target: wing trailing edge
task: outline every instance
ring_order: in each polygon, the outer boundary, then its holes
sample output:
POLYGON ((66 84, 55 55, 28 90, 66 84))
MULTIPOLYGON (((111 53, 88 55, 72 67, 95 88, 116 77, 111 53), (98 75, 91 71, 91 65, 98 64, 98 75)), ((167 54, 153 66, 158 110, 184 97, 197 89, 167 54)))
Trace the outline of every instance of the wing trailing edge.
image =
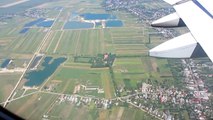
POLYGON ((175 5, 185 3, 183 2, 191 1, 189 0, 163 0, 166 2, 171 5, 175 5))
POLYGON ((190 33, 187 33, 182 35, 167 41, 150 50, 149 53, 150 56, 165 58, 190 58, 192 56, 197 45, 197 42, 190 33))
POLYGON ((152 22, 151 26, 156 27, 179 27, 186 26, 182 19, 176 14, 178 13, 174 13, 170 14, 159 19, 153 22, 152 22))

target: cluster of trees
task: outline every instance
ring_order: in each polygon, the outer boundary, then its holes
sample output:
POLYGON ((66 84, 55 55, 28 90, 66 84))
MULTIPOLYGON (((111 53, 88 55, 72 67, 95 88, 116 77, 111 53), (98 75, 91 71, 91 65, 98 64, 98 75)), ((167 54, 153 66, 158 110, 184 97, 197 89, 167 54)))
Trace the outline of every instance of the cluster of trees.
POLYGON ((95 57, 89 56, 75 56, 74 58, 74 62, 83 63, 88 63, 92 64, 91 67, 92 68, 97 68, 110 67, 112 66, 114 61, 116 57, 116 55, 111 53, 106 53, 104 54, 99 54, 95 57))
POLYGON ((107 53, 103 54, 98 54, 97 57, 93 58, 92 59, 92 63, 91 67, 94 68, 110 67, 112 66, 116 56, 115 54, 107 53))

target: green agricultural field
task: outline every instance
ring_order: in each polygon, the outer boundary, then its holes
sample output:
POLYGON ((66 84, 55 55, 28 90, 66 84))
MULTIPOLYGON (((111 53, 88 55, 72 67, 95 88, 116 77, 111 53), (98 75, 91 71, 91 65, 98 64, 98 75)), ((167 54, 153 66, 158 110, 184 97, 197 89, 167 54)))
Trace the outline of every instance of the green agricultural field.
POLYGON ((0 81, 1 85, 0 83, 0 102, 4 102, 10 94, 10 93, 13 89, 15 85, 18 80, 18 79, 21 75, 20 73, 12 74, 14 75, 8 74, 0 73, 1 78, 0 81))
POLYGON ((19 33, 24 25, 26 23, 30 21, 31 20, 33 19, 25 18, 24 18, 20 16, 17 16, 12 19, 7 19, 5 22, 4 20, 5 24, 1 24, 0 27, 1 27, 0 32, 0 36, 1 38, 10 37, 18 37, 16 36, 20 34, 19 33), (17 27, 14 27, 15 26, 17 27))
POLYGON ((57 95, 45 94, 35 94, 28 96, 21 99, 15 101, 10 104, 9 104, 7 108, 16 114, 17 114, 23 117, 23 118, 30 119, 41 119, 44 113, 45 114, 51 106, 52 102, 53 104, 57 98, 57 95))
POLYGON ((26 34, 28 35, 18 37, 16 41, 15 39, 9 46, 9 48, 7 48, 9 51, 17 53, 32 53, 30 54, 34 53, 43 39, 45 33, 41 30, 37 29, 33 29, 29 31, 30 32, 26 34), (39 32, 40 31, 42 32, 39 32))
POLYGON ((151 72, 147 69, 147 65, 146 61, 143 61, 142 58, 137 58, 138 57, 134 58, 120 58, 116 59, 116 61, 113 68, 115 76, 115 80, 118 86, 123 87, 133 88, 137 89, 137 83, 144 82, 149 78, 149 72, 151 72))
POLYGON ((70 31, 70 30, 63 31, 59 31, 55 34, 47 48, 47 52, 51 54, 57 54, 74 55, 91 55, 93 56, 99 53, 107 52, 108 51, 104 50, 104 41, 103 30, 99 29, 98 29, 96 30, 74 30, 70 31))
MULTIPOLYGON (((52 76, 52 80, 49 80, 49 84, 48 82, 47 85, 53 83, 54 81, 58 81, 58 83, 55 89, 55 92, 60 93, 72 94, 76 85, 92 86, 96 86, 100 88, 104 89, 105 93, 104 93, 107 98, 112 98, 114 95, 113 89, 111 81, 111 78, 109 77, 109 73, 108 69, 93 69, 89 67, 87 67, 87 68, 83 66, 84 67, 78 66, 76 69, 75 66, 64 66, 64 67, 57 71, 53 77, 52 76)), ((90 92, 92 93, 88 95, 101 96, 104 94, 97 94, 97 92, 90 92)), ((80 94, 85 94, 86 91, 82 90, 81 92, 80 90, 80 94)))
POLYGON ((128 120, 132 119, 137 120, 142 120, 140 119, 145 120, 149 120, 147 119, 155 120, 156 118, 150 116, 144 113, 139 110, 133 108, 131 109, 125 109, 121 118, 123 120, 128 120))
POLYGON ((53 34, 50 39, 49 42, 49 43, 46 48, 46 52, 49 54, 51 54, 55 53, 55 52, 57 48, 56 48, 59 41, 59 39, 62 33, 62 31, 57 31, 53 32, 53 34))
POLYGON ((105 119, 111 120, 118 119, 126 120, 133 119, 138 120, 145 119, 143 120, 148 119, 154 120, 157 118, 152 117, 141 111, 137 109, 131 108, 118 107, 114 107, 110 110, 107 110, 95 109, 93 105, 85 107, 82 106, 78 107, 77 107, 70 103, 63 103, 59 105, 55 104, 55 105, 51 110, 48 115, 49 115, 51 119, 62 119, 66 120, 72 118, 70 119, 75 119, 82 120, 86 118, 89 120, 93 120, 96 119, 100 120, 105 119))

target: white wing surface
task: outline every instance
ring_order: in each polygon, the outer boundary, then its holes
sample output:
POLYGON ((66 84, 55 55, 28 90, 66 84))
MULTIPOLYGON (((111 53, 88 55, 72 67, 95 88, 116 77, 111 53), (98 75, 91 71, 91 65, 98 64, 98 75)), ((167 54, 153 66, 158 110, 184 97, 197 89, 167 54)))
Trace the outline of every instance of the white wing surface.
MULTIPOLYGON (((165 1, 173 5, 173 6, 176 11, 176 13, 179 18, 178 20, 180 21, 182 20, 189 29, 191 33, 186 34, 188 37, 177 37, 177 39, 173 39, 166 42, 150 50, 150 56, 160 57, 179 58, 190 58, 194 56, 198 50, 199 48, 202 52, 204 50, 206 54, 210 59, 213 63, 213 1, 211 0, 186 0, 182 1, 178 0, 174 0, 178 3, 170 2, 173 0, 167 0, 165 1), (172 42, 170 41, 174 41, 171 43, 175 43, 182 42, 182 46, 177 46, 177 44, 170 44, 170 46, 167 50, 165 43, 166 44, 168 44, 172 42), (189 48, 184 50, 182 49, 183 47, 187 47, 188 44, 189 48), (194 46, 194 50, 192 51, 193 47, 191 46, 195 44, 193 43, 198 43, 194 46), (191 44, 189 45, 190 40, 192 44, 191 44), (168 54, 164 54, 164 52, 166 53, 168 54), (189 53, 184 53, 187 52, 189 53)), ((152 26, 157 26, 166 27, 171 24, 171 20, 172 19, 169 19, 165 20, 166 16, 152 23, 152 26)), ((177 22, 172 22, 173 23, 174 23, 178 26, 177 22)), ((175 26, 175 25, 171 25, 172 27, 175 26)), ((177 21, 177 16, 176 18, 177 21)))

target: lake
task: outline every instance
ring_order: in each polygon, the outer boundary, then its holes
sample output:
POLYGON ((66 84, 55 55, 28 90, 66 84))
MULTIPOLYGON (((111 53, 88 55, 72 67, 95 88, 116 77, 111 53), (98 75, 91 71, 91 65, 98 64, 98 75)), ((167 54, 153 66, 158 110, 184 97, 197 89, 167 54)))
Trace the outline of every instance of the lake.
POLYGON ((66 58, 62 57, 53 59, 52 57, 45 57, 43 63, 42 62, 42 67, 43 69, 36 70, 34 71, 30 71, 26 74, 25 79, 27 79, 27 83, 26 81, 25 86, 31 86, 29 87, 38 86, 40 85, 52 75, 60 65, 66 61, 66 58))

